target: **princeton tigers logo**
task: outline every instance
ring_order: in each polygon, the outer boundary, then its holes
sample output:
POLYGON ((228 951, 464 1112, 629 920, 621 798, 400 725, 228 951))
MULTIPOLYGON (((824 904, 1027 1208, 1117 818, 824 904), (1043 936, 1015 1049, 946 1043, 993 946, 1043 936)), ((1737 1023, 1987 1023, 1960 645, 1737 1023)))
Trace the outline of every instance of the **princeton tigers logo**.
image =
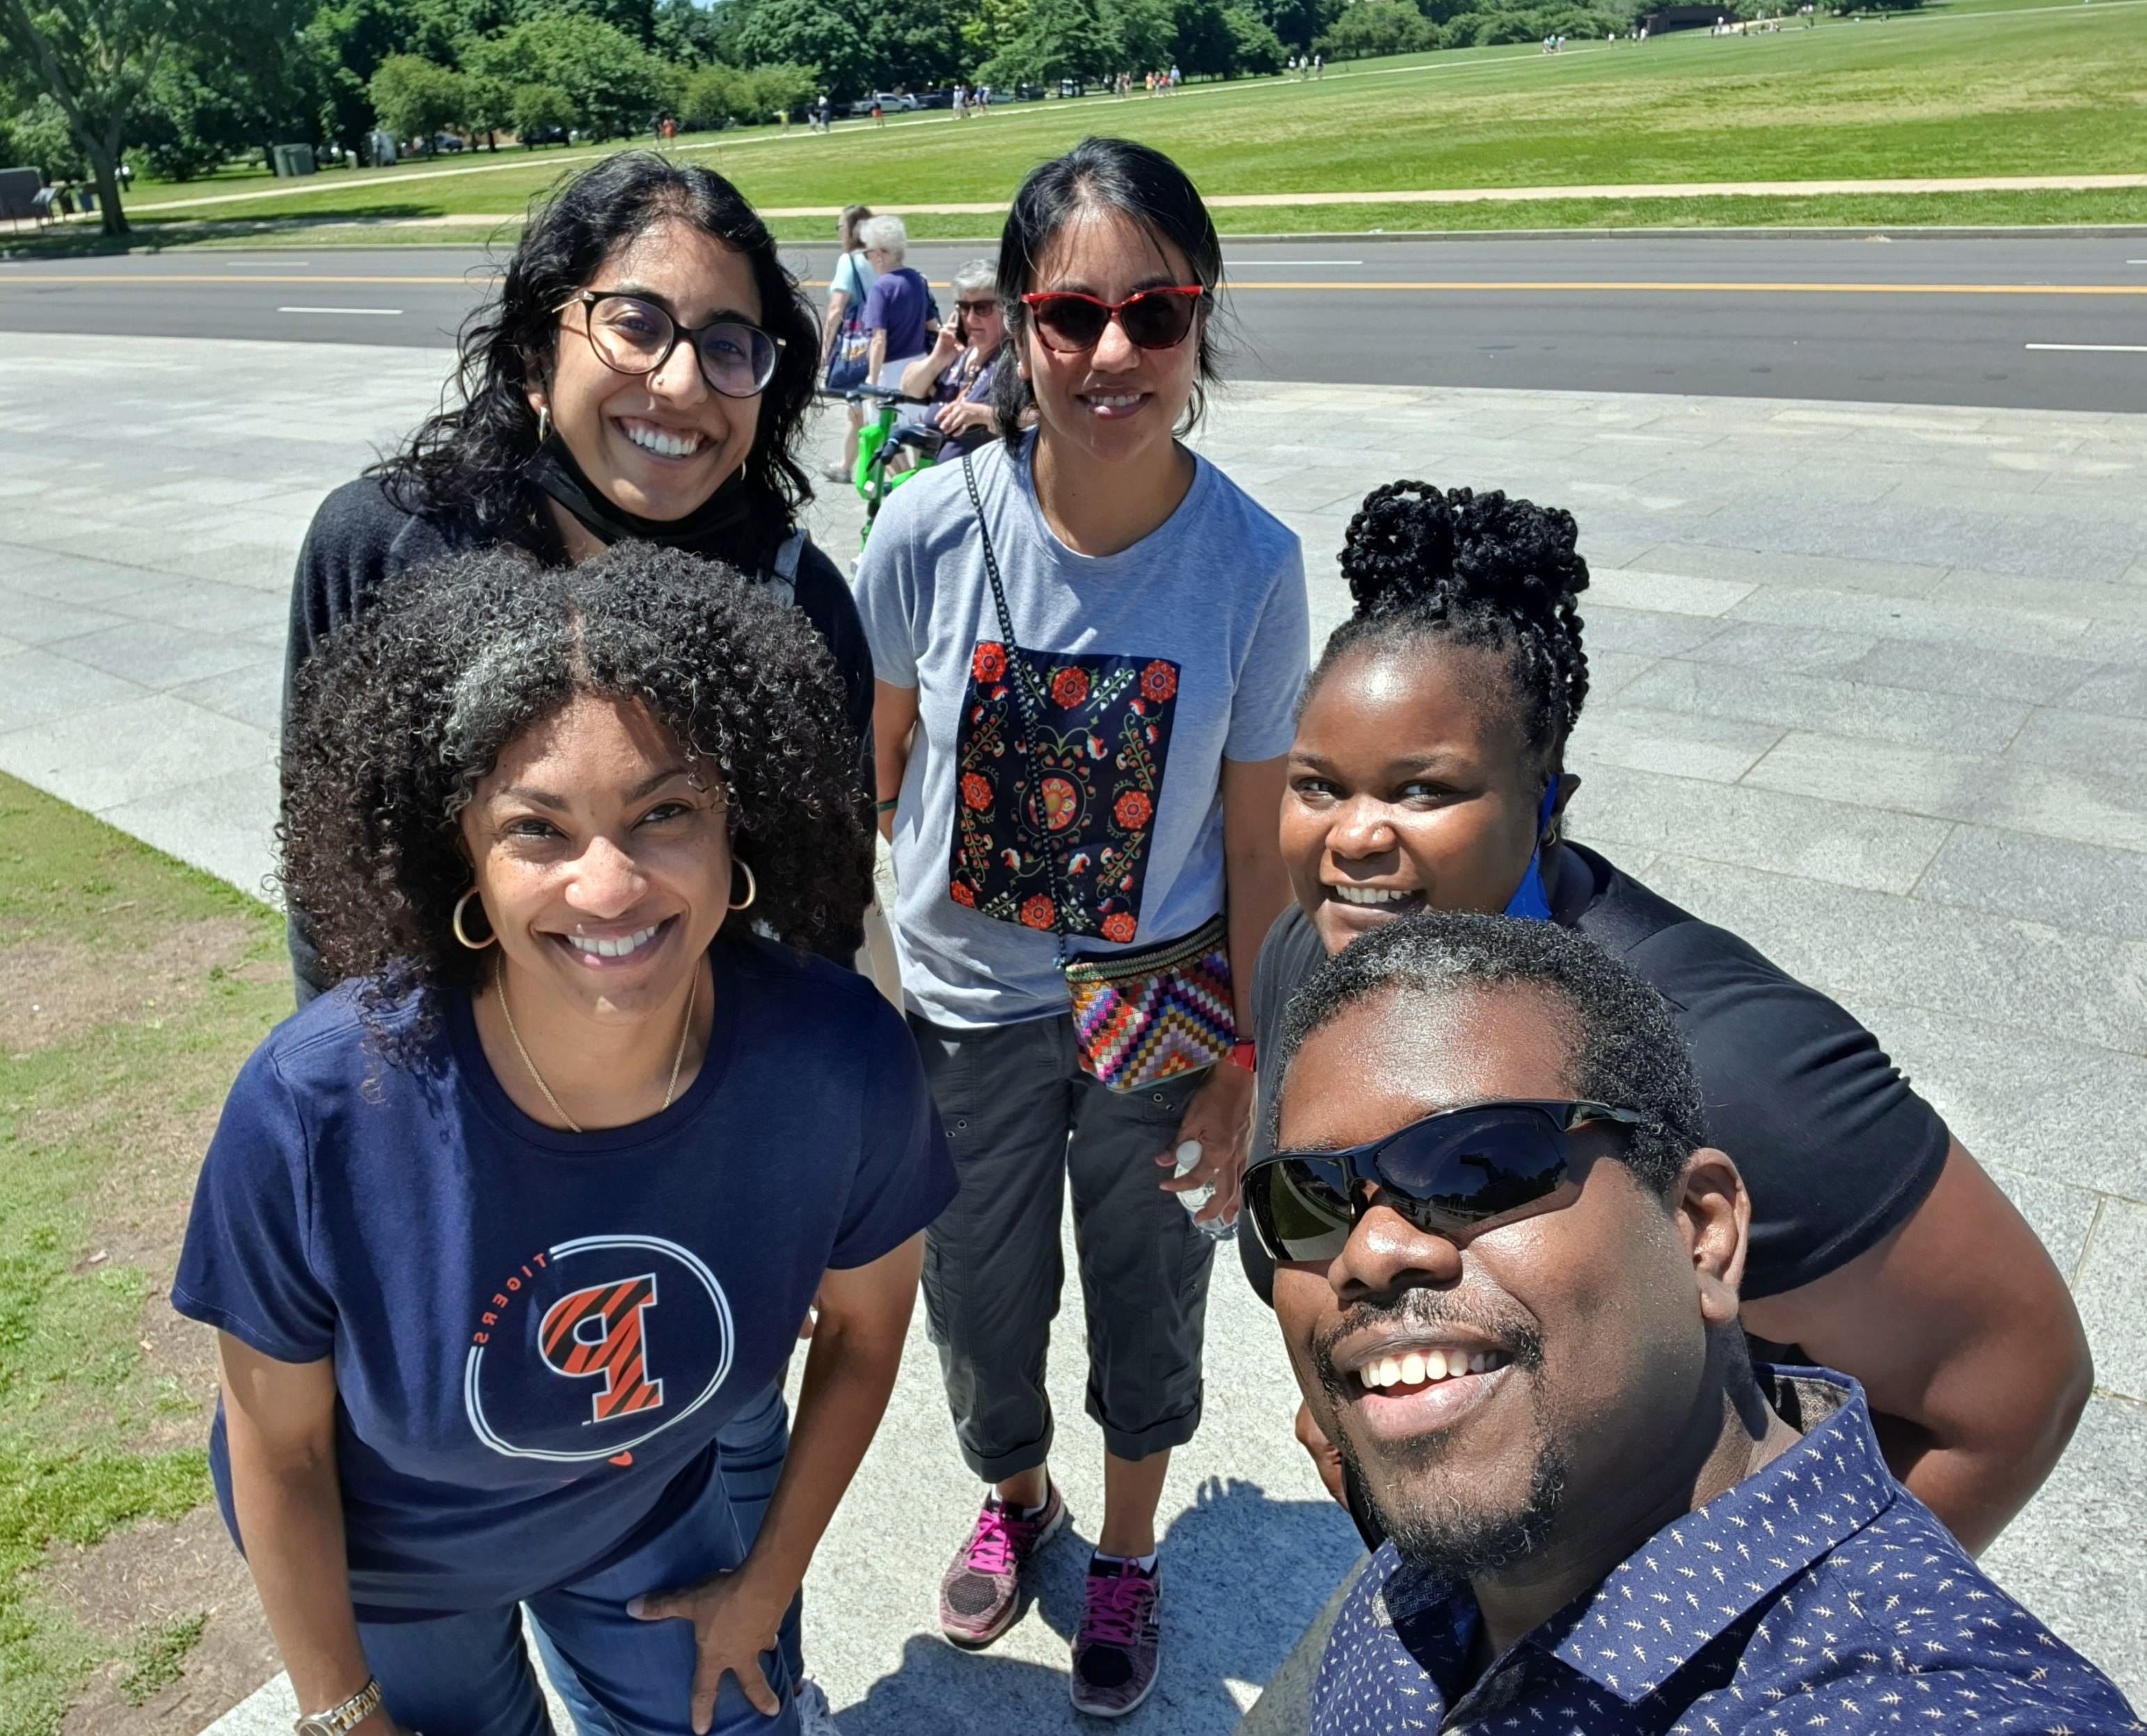
POLYGON ((593 1236, 565 1242, 528 1257, 486 1300, 472 1334, 464 1367, 463 1404, 473 1429, 489 1448, 505 1456, 563 1463, 632 1462, 633 1450, 691 1415, 713 1397, 731 1370, 735 1332, 727 1296, 706 1263, 688 1248, 658 1236, 593 1236))
POLYGON ((663 1380, 648 1378, 645 1365, 643 1312, 658 1300, 658 1278, 653 1273, 619 1283, 583 1288, 563 1298, 547 1309, 539 1328, 539 1344, 544 1360, 563 1376, 598 1378, 602 1383, 591 1397, 593 1422, 601 1423, 619 1415, 660 1408, 663 1402, 663 1380))

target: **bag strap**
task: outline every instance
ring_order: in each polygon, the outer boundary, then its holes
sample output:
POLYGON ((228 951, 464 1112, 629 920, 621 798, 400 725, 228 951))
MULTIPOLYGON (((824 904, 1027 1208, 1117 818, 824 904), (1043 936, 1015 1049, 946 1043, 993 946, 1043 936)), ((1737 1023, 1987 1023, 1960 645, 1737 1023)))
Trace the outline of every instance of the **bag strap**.
MULTIPOLYGON (((1027 741, 1024 757, 1039 815, 1042 818, 1042 783, 1034 756, 1038 722, 1037 697, 1030 687, 1031 673, 1022 660, 974 471, 973 455, 964 453, 961 461, 964 482, 978 524, 985 567, 1006 650, 1010 687, 1014 692, 1027 741)), ((1062 973, 1069 961, 1062 915, 1065 904, 1058 853, 1046 836, 1043 852, 1051 882, 1058 962, 1062 973)))

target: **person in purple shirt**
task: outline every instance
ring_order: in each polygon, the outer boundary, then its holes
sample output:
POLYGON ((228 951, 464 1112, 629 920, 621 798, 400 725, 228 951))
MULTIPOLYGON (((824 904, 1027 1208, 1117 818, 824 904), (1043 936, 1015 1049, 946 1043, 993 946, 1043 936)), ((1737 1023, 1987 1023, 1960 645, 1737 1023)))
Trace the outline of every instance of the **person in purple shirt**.
POLYGON ((1987 1736, 2113 1736, 2144 1728, 2113 1683, 1994 1585, 1932 1513, 1889 1473, 1859 1387, 1831 1370, 1754 1365, 1738 1319, 1752 1207, 1730 1157, 1709 1146, 1700 1091, 1668 1004, 1609 952, 1556 923, 1483 914, 1401 916, 1324 963, 1290 1005, 1272 1150, 1245 1172, 1244 1213, 1276 1264, 1274 1303, 1301 1390, 1374 1506, 1386 1538, 1342 1603, 1311 1693, 1310 1736, 1464 1728, 1492 1736, 1800 1736, 1973 1729, 1987 1736))
POLYGON ((495 547, 387 583, 374 607, 330 635, 301 670, 284 737, 283 884, 310 914, 334 988, 273 1030, 241 1070, 204 1163, 171 1297, 180 1313, 217 1328, 222 1378, 211 1470, 313 1736, 548 1736, 552 1728, 523 1644, 524 1611, 577 1728, 634 1736, 824 1736, 833 1727, 778 1641, 814 1548, 878 1425, 896 1374, 929 1223, 955 1190, 944 1138, 908 1029, 868 979, 809 953, 868 898, 873 853, 835 668, 804 617, 726 568, 630 540, 568 568, 495 547), (783 1371, 818 1303, 794 1431, 771 1491, 732 1451, 743 1417, 778 1408, 783 1371))
POLYGON ((898 217, 882 214, 859 225, 858 237, 872 269, 878 274, 867 294, 863 323, 869 335, 868 377, 876 383, 898 387, 903 369, 930 349, 938 325, 937 311, 927 279, 903 263, 907 243, 906 227, 898 217))

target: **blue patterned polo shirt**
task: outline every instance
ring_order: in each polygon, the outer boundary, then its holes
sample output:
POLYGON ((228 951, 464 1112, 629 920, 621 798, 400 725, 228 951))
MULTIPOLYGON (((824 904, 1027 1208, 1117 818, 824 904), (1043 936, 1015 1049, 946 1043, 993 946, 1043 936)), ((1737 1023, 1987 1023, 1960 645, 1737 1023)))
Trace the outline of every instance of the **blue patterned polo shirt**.
POLYGON ((1479 1612, 1466 1586, 1413 1572, 1386 1543, 1374 1557, 1338 1618, 1314 1688, 1311 1736, 1464 1730, 1504 1736, 1849 1736, 1882 1732, 1988 1736, 2099 1736, 2147 1731, 2111 1682, 1993 1585, 1935 1518, 1889 1473, 1856 1383, 1829 1371, 1760 1368, 1778 1409, 1804 1433, 1799 1443, 1704 1507, 1664 1528, 1593 1589, 1514 1644, 1461 1693, 1479 1612))

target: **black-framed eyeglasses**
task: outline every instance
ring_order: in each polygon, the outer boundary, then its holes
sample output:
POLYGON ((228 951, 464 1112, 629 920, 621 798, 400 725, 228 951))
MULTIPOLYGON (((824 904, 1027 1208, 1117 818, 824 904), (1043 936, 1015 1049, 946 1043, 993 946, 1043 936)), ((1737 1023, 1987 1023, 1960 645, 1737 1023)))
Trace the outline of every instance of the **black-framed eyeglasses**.
POLYGON ((690 342, 704 380, 713 390, 728 398, 745 398, 759 395, 772 378, 786 342, 742 319, 719 318, 698 328, 685 327, 659 305, 641 297, 622 293, 584 291, 560 305, 557 313, 576 305, 584 309, 586 333, 597 359, 617 373, 646 376, 663 368, 681 340, 690 342))
POLYGON ((1159 287, 1140 291, 1114 304, 1079 291, 1026 293, 1020 299, 1028 309, 1038 336, 1046 348, 1060 353, 1080 353, 1096 348, 1109 323, 1116 319, 1129 342, 1143 350, 1169 350, 1184 341, 1208 293, 1200 285, 1159 287))
POLYGON ((1500 1223, 1572 1203, 1580 1193, 1571 1135, 1591 1123, 1609 1123, 1626 1129, 1659 1129, 1660 1123, 1639 1112, 1589 1101, 1499 1100, 1439 1112, 1364 1144, 1330 1151, 1276 1151, 1248 1168, 1243 1180, 1243 1206, 1264 1250, 1277 1262, 1330 1262, 1342 1253, 1357 1222, 1374 1203, 1389 1207, 1420 1231, 1460 1240, 1500 1223))

